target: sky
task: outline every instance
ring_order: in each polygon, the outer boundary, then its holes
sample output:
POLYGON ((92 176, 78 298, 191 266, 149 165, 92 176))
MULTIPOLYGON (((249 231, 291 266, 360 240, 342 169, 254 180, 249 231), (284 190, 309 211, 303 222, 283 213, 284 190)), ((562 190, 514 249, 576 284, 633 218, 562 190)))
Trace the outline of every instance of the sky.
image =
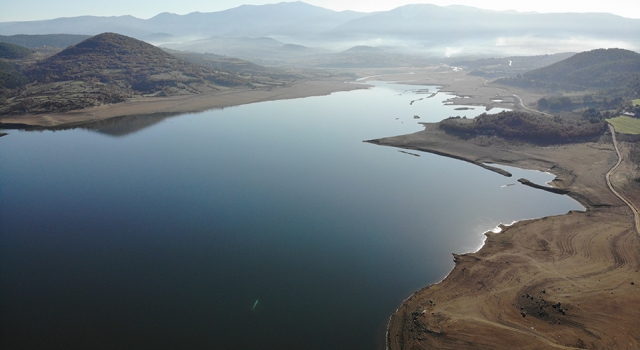
MULTIPOLYGON (((185 14, 196 11, 203 12, 210 12, 219 11, 239 6, 243 4, 252 4, 256 5, 281 2, 277 0, 119 0, 54 0, 0 0, 0 22, 37 20, 86 15, 105 16, 130 15, 140 18, 149 18, 163 12, 169 12, 179 14, 185 14)), ((606 12, 630 18, 640 18, 640 6, 637 0, 569 0, 540 0, 536 1, 502 0, 431 0, 427 1, 413 0, 305 0, 310 4, 338 11, 351 10, 365 12, 386 11, 406 4, 419 3, 429 3, 443 6, 455 4, 464 5, 493 10, 507 10, 545 12, 606 12)))

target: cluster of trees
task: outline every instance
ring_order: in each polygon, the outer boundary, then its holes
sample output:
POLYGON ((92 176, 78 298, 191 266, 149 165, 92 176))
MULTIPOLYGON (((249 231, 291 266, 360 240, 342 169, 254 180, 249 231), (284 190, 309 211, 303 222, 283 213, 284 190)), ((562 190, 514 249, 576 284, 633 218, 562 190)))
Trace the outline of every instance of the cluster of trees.
MULTIPOLYGON (((0 90, 14 89, 23 86, 29 82, 29 79, 25 75, 21 73, 16 64, 12 62, 0 60, 0 90)), ((0 91, 0 96, 2 93, 0 91)))
POLYGON ((515 139, 535 143, 564 143, 587 139, 603 134, 607 128, 604 118, 597 112, 590 111, 584 118, 562 117, 557 116, 553 117, 534 115, 528 113, 515 111, 506 111, 492 115, 484 113, 471 120, 454 117, 443 120, 438 126, 446 132, 465 138, 472 138, 480 135, 495 136, 510 139, 515 139))
POLYGON ((587 94, 582 96, 556 96, 544 97, 538 100, 537 105, 538 110, 543 111, 557 112, 566 111, 572 111, 578 109, 590 108, 605 109, 616 109, 623 105, 625 101, 621 96, 612 97, 605 94, 591 95, 593 94, 587 94))

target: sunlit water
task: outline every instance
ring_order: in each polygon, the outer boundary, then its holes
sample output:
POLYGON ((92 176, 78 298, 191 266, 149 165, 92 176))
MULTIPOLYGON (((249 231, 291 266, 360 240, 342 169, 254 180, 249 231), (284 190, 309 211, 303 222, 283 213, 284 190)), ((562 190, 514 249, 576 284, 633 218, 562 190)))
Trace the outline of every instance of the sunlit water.
POLYGON ((329 96, 260 103, 170 118, 133 133, 125 120, 121 125, 96 131, 12 132, 0 139, 0 313, 2 342, 6 348, 70 348, 347 349, 376 349, 382 345, 387 318, 414 290, 442 279, 453 267, 451 254, 476 250, 483 244, 483 232, 514 220, 560 214, 582 207, 570 198, 529 188, 514 181, 522 176, 540 184, 553 179, 549 174, 508 168, 515 174, 510 179, 467 163, 420 152, 420 158, 361 141, 421 130, 420 121, 437 121, 452 115, 473 117, 484 110, 454 111, 455 106, 443 106, 445 93, 426 99, 436 88, 379 83, 375 89, 336 93, 329 96))

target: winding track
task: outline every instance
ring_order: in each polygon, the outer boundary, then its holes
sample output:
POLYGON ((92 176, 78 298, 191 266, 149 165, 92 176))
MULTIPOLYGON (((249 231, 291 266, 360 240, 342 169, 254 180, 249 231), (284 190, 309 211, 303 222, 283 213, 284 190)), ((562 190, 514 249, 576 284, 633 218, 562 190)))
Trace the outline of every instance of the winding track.
MULTIPOLYGON (((535 114, 541 114, 550 117, 554 116, 553 115, 540 111, 529 108, 524 104, 524 102, 520 96, 506 89, 495 87, 497 89, 505 92, 516 98, 519 102, 519 104, 522 108, 534 113, 535 114)), ((483 79, 483 83, 485 87, 489 87, 487 79, 483 79)))
POLYGON ((610 179, 611 174, 618 168, 622 161, 622 157, 617 144, 616 135, 615 129, 613 125, 609 124, 609 128, 611 132, 614 146, 618 157, 617 163, 607 172, 605 176, 607 184, 612 193, 620 199, 630 208, 633 213, 634 217, 635 230, 640 236, 640 213, 638 209, 633 204, 620 194, 614 189, 610 179))

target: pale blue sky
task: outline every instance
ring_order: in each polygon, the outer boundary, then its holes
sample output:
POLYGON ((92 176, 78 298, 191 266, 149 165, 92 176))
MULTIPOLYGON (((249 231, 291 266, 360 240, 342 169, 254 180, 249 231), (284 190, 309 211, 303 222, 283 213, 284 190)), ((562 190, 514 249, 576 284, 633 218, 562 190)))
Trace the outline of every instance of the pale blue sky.
MULTIPOLYGON (((219 11, 245 4, 263 4, 280 2, 275 0, 118 0, 0 0, 0 22, 47 19, 85 15, 109 16, 129 14, 141 18, 149 18, 161 12, 170 12, 180 14, 184 14, 196 11, 205 12, 219 11)), ((352 10, 368 12, 387 10, 410 3, 430 3, 438 5, 458 4, 496 10, 508 10, 546 12, 607 12, 630 18, 640 18, 640 6, 637 0, 585 0, 581 1, 551 0, 528 1, 508 0, 433 0, 428 1, 412 0, 306 0, 307 3, 335 10, 352 10)))

